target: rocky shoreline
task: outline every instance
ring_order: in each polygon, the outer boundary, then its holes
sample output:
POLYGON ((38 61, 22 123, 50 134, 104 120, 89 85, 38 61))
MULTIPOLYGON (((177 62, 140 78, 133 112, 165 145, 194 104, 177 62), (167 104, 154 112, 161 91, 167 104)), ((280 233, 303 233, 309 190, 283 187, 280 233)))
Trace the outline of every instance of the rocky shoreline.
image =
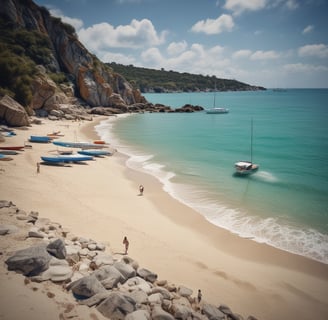
POLYGON ((244 317, 233 312, 228 306, 219 303, 215 305, 208 303, 204 300, 198 301, 197 297, 192 290, 182 285, 176 285, 167 280, 163 280, 154 272, 142 267, 131 257, 122 253, 106 252, 106 245, 93 240, 75 236, 58 223, 41 217, 38 212, 32 211, 28 213, 18 207, 10 201, 0 200, 0 211, 1 259, 5 268, 25 276, 24 285, 47 282, 49 290, 45 294, 51 299, 51 286, 59 286, 68 295, 73 295, 75 303, 67 306, 60 315, 60 319, 66 319, 79 318, 73 310, 79 305, 86 305, 93 311, 92 318, 98 319, 95 313, 95 308, 103 317, 115 320, 124 319, 132 320, 151 319, 239 319, 256 319, 252 316, 244 317))

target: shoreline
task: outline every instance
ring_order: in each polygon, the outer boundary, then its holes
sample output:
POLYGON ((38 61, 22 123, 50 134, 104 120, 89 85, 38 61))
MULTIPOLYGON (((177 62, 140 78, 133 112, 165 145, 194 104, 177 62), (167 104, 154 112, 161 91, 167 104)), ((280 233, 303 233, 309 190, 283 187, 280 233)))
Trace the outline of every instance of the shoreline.
MULTIPOLYGON (((112 157, 96 160, 86 165, 75 165, 63 168, 42 165, 40 174, 35 173, 35 165, 41 153, 54 147, 33 144, 32 150, 25 150, 21 157, 2 165, 5 169, 1 178, 2 198, 13 202, 19 206, 28 210, 38 210, 42 216, 59 222, 76 234, 96 239, 108 245, 113 252, 122 250, 122 236, 127 235, 130 241, 129 254, 147 268, 156 272, 160 277, 192 288, 194 293, 200 288, 206 301, 217 304, 218 300, 229 305, 237 312, 244 315, 251 314, 261 319, 285 319, 289 318, 310 319, 328 314, 328 305, 324 297, 328 296, 328 265, 243 238, 211 224, 197 212, 176 200, 163 190, 161 183, 154 177, 125 167, 126 157, 118 151, 112 157), (144 196, 138 196, 138 187, 141 182, 145 187, 144 196), (34 195, 39 193, 43 196, 36 199, 34 195), (6 189, 3 182, 6 177, 6 189), (55 200, 53 197, 56 186, 55 200)), ((102 116, 89 123, 51 122, 29 128, 26 134, 45 134, 44 130, 54 131, 54 127, 66 132, 62 140, 72 140, 76 132, 81 140, 99 139, 94 127, 106 118, 102 116)), ((18 131, 17 140, 23 131, 18 131)))
MULTIPOLYGON (((208 216, 208 210, 199 206, 196 200, 203 201, 203 196, 201 199, 193 198, 177 189, 174 182, 171 183, 170 178, 168 178, 169 184, 166 184, 166 179, 162 180, 163 176, 167 176, 170 172, 163 170, 152 172, 147 169, 143 168, 143 160, 140 162, 133 160, 131 165, 130 159, 134 159, 136 152, 133 152, 133 145, 125 145, 124 141, 122 142, 113 135, 112 128, 113 123, 117 121, 122 117, 126 117, 131 115, 120 115, 114 118, 102 121, 94 127, 102 127, 95 130, 96 134, 95 138, 105 139, 114 144, 115 148, 118 148, 122 157, 129 163, 121 163, 131 170, 154 177, 157 182, 161 185, 161 189, 170 196, 199 214, 216 227, 238 236, 240 238, 248 240, 249 239, 260 244, 265 244, 271 247, 297 255, 328 265, 324 250, 320 250, 325 246, 320 242, 324 240, 325 235, 318 230, 314 236, 312 227, 295 227, 291 224, 287 225, 282 225, 277 222, 271 226, 271 230, 274 234, 270 238, 270 232, 265 233, 259 228, 253 235, 243 231, 243 228, 238 228, 238 224, 242 219, 247 226, 254 224, 260 224, 256 218, 242 217, 238 217, 237 228, 232 224, 218 223, 207 216, 211 217, 211 212, 208 216), (282 242, 277 232, 277 227, 285 231, 288 235, 291 234, 291 237, 285 236, 286 242, 282 242), (302 240, 309 243, 304 248, 297 246, 302 240), (304 230, 303 237, 299 236, 296 239, 293 235, 298 234, 304 230), (251 221, 251 219, 256 219, 256 221, 251 221), (123 142, 124 146, 120 146, 123 142)), ((230 203, 225 203, 225 197, 221 195, 220 201, 229 207, 230 203)), ((148 157, 148 153, 137 153, 140 157, 144 158, 148 157)), ((221 216, 220 219, 224 221, 226 216, 221 216)), ((151 159, 147 165, 154 163, 151 159)), ((222 209, 219 207, 211 210, 222 209)), ((248 208, 249 213, 253 211, 248 208)), ((201 191, 205 195, 206 191, 201 191)), ((264 223, 266 218, 262 218, 264 223)))

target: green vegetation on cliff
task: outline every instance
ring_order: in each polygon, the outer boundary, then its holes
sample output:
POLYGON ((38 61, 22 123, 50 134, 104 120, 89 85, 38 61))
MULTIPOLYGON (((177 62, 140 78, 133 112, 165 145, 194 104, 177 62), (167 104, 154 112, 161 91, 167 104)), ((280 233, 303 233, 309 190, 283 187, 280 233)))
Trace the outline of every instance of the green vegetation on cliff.
POLYGON ((152 92, 178 92, 210 91, 215 89, 219 91, 235 91, 258 90, 266 90, 262 87, 253 86, 234 80, 216 78, 215 76, 206 76, 187 73, 181 73, 173 71, 158 70, 138 67, 131 65, 128 66, 112 62, 107 64, 113 69, 113 71, 118 73, 125 77, 132 85, 143 93, 152 92))
MULTIPOLYGON (((10 21, 5 17, 0 17, 0 75, 0 95, 7 94, 20 103, 25 106, 29 105, 32 99, 32 81, 37 72, 36 65, 43 65, 49 71, 56 71, 51 66, 53 60, 50 40, 48 36, 36 30, 29 30, 19 27, 10 21)), ((57 83, 63 82, 67 79, 63 73, 51 73, 50 77, 57 83)))

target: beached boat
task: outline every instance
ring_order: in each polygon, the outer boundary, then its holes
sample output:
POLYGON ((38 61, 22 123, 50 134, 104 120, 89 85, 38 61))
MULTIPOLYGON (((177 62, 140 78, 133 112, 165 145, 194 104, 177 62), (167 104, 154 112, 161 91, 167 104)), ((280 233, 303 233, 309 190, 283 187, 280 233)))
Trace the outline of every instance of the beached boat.
POLYGON ((250 161, 244 161, 244 160, 236 162, 234 166, 235 166, 235 174, 237 175, 244 176, 249 175, 255 172, 259 169, 259 165, 253 163, 253 120, 252 118, 251 125, 251 140, 250 157, 250 161))
POLYGON ((106 145, 102 144, 98 144, 91 142, 71 142, 57 141, 53 141, 53 144, 58 146, 65 147, 75 148, 90 149, 100 149, 104 147, 106 145))
POLYGON ((64 155, 46 156, 41 156, 41 158, 44 162, 53 163, 62 163, 75 162, 88 161, 93 160, 93 157, 92 156, 77 154, 73 154, 69 155, 64 155))
POLYGON ((106 156, 111 155, 111 152, 107 151, 108 150, 92 149, 86 149, 78 151, 78 154, 94 156, 106 156))
POLYGON ((52 138, 53 139, 60 138, 58 137, 63 137, 64 135, 65 134, 61 134, 60 131, 56 131, 52 133, 48 133, 47 136, 52 138))
POLYGON ((16 133, 12 131, 8 131, 1 134, 4 135, 6 137, 11 137, 16 135, 16 133))
POLYGON ((14 159, 11 157, 7 157, 9 156, 0 153, 0 161, 9 161, 14 159))
POLYGON ((107 143, 103 140, 94 140, 93 143, 96 144, 105 144, 107 143))
POLYGON ((20 150, 24 149, 24 146, 0 146, 0 150, 20 150))
POLYGON ((19 152, 15 150, 0 150, 0 154, 7 155, 17 155, 19 152))
POLYGON ((52 141, 52 138, 47 136, 30 136, 30 137, 29 141, 31 142, 44 143, 48 143, 52 141))

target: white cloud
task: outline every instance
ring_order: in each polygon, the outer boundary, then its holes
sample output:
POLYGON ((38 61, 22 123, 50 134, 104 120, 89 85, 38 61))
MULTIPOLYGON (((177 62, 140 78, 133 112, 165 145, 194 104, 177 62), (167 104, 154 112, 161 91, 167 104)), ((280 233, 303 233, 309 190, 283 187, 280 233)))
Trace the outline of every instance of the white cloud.
POLYGON ((150 48, 142 52, 141 56, 142 60, 146 62, 146 65, 153 66, 162 66, 164 60, 160 51, 158 48, 150 48))
POLYGON ((324 72, 328 71, 328 67, 327 66, 306 64, 298 63, 294 64, 287 64, 282 67, 288 72, 299 73, 318 72, 324 72))
POLYGON ((314 44, 312 45, 306 45, 302 47, 299 48, 298 51, 299 56, 304 57, 312 56, 322 58, 327 58, 328 56, 328 46, 323 44, 314 44))
POLYGON ((295 0, 287 0, 285 5, 286 5, 288 9, 293 10, 297 9, 299 6, 298 2, 295 0))
POLYGON ((251 50, 243 49, 244 50, 239 50, 233 53, 232 57, 235 59, 246 58, 250 57, 252 53, 252 51, 251 50))
POLYGON ((78 35, 80 40, 92 51, 104 50, 106 48, 137 48, 148 47, 162 44, 165 40, 166 32, 158 34, 150 20, 144 19, 139 21, 134 19, 129 25, 122 25, 115 27, 107 23, 96 24, 88 28, 79 30, 78 35))
POLYGON ((61 18, 61 20, 65 23, 72 25, 75 29, 77 31, 81 28, 83 27, 83 21, 79 19, 69 17, 65 16, 64 15, 61 11, 62 10, 56 9, 50 9, 49 11, 51 15, 57 17, 61 18))
POLYGON ((113 62, 122 64, 127 65, 131 65, 129 64, 135 65, 136 61, 134 56, 118 53, 114 53, 106 51, 104 52, 99 52, 97 55, 98 58, 102 61, 106 63, 109 62, 113 62))
POLYGON ((222 15, 216 19, 211 19, 201 20, 192 26, 191 30, 194 32, 202 32, 206 34, 219 34, 225 31, 230 31, 234 28, 234 23, 233 19, 230 15, 224 14, 222 15))
POLYGON ((174 42, 170 43, 167 49, 168 54, 171 55, 175 55, 180 53, 186 50, 187 46, 187 45, 186 41, 183 41, 179 42, 174 42))
POLYGON ((233 12, 233 14, 238 15, 244 12, 245 11, 257 11, 262 9, 265 8, 266 4, 267 4, 267 0, 227 0, 224 6, 224 8, 233 12))
POLYGON ((314 30, 314 26, 313 25, 309 25, 303 29, 302 34, 306 34, 310 33, 314 30))
POLYGON ((272 50, 266 51, 259 50, 250 55, 250 59, 253 60, 270 60, 279 58, 280 55, 275 51, 272 50))

